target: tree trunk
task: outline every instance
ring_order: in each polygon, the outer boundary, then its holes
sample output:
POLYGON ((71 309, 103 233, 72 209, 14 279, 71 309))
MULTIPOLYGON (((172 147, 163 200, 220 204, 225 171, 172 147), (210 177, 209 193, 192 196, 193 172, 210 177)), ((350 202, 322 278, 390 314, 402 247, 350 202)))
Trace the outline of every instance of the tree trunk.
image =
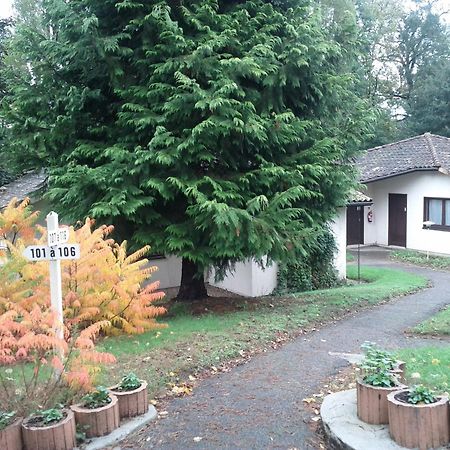
POLYGON ((182 275, 180 288, 176 300, 181 301, 191 301, 205 298, 208 296, 204 281, 204 275, 197 264, 190 260, 183 257, 182 262, 182 275))

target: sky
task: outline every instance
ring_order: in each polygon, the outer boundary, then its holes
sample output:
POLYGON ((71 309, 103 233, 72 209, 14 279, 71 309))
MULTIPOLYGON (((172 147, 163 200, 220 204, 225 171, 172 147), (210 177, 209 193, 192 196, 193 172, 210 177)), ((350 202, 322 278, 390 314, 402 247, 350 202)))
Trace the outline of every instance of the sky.
POLYGON ((8 17, 11 16, 12 12, 12 0, 0 0, 0 18, 8 17))

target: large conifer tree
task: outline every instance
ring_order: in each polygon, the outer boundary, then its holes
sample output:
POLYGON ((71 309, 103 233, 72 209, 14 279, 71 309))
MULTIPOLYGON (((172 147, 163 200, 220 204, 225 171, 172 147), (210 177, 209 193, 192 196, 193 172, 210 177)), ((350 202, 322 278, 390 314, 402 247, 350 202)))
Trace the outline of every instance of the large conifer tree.
POLYGON ((88 214, 115 224, 119 234, 152 246, 154 252, 179 255, 184 261, 179 299, 197 298, 206 294, 203 279, 204 270, 212 265, 224 270, 236 261, 268 255, 271 260, 285 260, 307 250, 317 232, 343 202, 353 178, 348 161, 360 138, 367 130, 367 109, 352 92, 352 77, 336 69, 341 54, 339 45, 328 37, 318 13, 309 1, 137 0, 46 0, 42 2, 44 13, 38 30, 27 24, 18 25, 14 45, 16 61, 23 61, 21 74, 11 66, 9 75, 11 92, 6 113, 11 126, 11 147, 24 164, 46 166, 50 172, 50 195, 69 218, 76 219, 88 214))

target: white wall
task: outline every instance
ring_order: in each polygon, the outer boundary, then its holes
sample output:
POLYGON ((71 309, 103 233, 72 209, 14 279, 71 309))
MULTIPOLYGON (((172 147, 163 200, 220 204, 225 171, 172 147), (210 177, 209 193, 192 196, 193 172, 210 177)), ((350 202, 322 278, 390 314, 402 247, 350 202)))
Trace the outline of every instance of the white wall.
MULTIPOLYGON (((250 260, 244 263, 237 263, 234 272, 227 275, 223 281, 215 283, 213 269, 207 281, 212 285, 244 296, 253 297, 268 295, 275 289, 277 282, 277 272, 278 268, 276 263, 263 269, 255 262, 250 260)), ((151 266, 158 266, 158 271, 153 274, 151 280, 154 281, 160 281, 160 288, 179 287, 181 280, 181 259, 174 256, 167 256, 169 257, 158 259, 151 259, 149 262, 151 266)))
POLYGON ((164 258, 152 259, 149 260, 149 265, 158 267, 158 271, 157 271, 152 274, 151 281, 160 281, 160 288, 163 289, 171 287, 178 287, 181 282, 181 258, 174 256, 168 256, 164 258))
POLYGON ((450 176, 437 172, 415 172, 367 184, 367 193, 373 200, 373 223, 367 223, 367 210, 365 216, 365 244, 388 245, 388 200, 389 194, 407 194, 407 239, 406 248, 445 254, 450 254, 450 232, 444 231, 423 229, 424 197, 433 197, 450 198, 450 176))
POLYGON ((237 263, 233 272, 227 275, 223 281, 219 282, 215 282, 214 277, 214 270, 212 270, 209 279, 210 284, 217 287, 245 296, 252 297, 257 297, 271 294, 276 287, 277 283, 277 277, 278 267, 276 263, 272 263, 272 265, 261 268, 254 260, 247 260, 249 261, 237 263))
POLYGON ((334 265, 340 279, 346 279, 346 223, 347 225, 346 216, 346 208, 344 207, 338 209, 337 215, 334 220, 330 223, 330 227, 335 239, 337 250, 334 259, 334 265))

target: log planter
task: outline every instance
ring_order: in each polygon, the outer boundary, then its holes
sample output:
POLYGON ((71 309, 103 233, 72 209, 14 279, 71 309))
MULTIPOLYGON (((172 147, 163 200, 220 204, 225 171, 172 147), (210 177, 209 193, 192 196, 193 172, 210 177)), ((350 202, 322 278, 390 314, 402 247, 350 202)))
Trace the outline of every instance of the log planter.
POLYGON ((0 432, 0 450, 23 450, 22 431, 21 427, 23 418, 16 418, 12 423, 2 430, 0 432))
POLYGON ((118 398, 114 394, 110 394, 111 402, 104 406, 92 409, 85 407, 81 404, 72 405, 71 408, 75 415, 76 422, 83 430, 88 438, 102 436, 110 433, 114 430, 119 427, 120 422, 118 398))
POLYGON ((407 387, 400 383, 393 387, 377 387, 364 383, 361 379, 357 379, 357 414, 359 419, 369 424, 380 425, 389 423, 388 408, 387 395, 392 392, 396 392, 407 387))
POLYGON ((141 385, 139 388, 129 391, 119 390, 119 384, 111 387, 109 390, 118 398, 120 418, 128 418, 147 413, 149 408, 148 401, 147 382, 141 379, 141 385))
POLYGON ((407 402, 408 389, 404 389, 398 392, 393 392, 388 395, 389 427, 392 439, 398 444, 407 448, 418 448, 421 450, 446 446, 450 440, 449 410, 448 397, 444 396, 439 397, 435 403, 429 404, 420 404, 414 405, 407 402))
POLYGON ((389 371, 391 373, 397 377, 400 383, 404 384, 405 382, 405 373, 406 363, 402 361, 397 361, 393 369, 389 371))
POLYGON ((62 420, 56 423, 45 426, 38 426, 32 423, 32 416, 26 419, 22 423, 22 432, 24 447, 25 450, 70 450, 76 447, 76 431, 75 420, 73 412, 69 410, 64 410, 65 416, 62 420))

